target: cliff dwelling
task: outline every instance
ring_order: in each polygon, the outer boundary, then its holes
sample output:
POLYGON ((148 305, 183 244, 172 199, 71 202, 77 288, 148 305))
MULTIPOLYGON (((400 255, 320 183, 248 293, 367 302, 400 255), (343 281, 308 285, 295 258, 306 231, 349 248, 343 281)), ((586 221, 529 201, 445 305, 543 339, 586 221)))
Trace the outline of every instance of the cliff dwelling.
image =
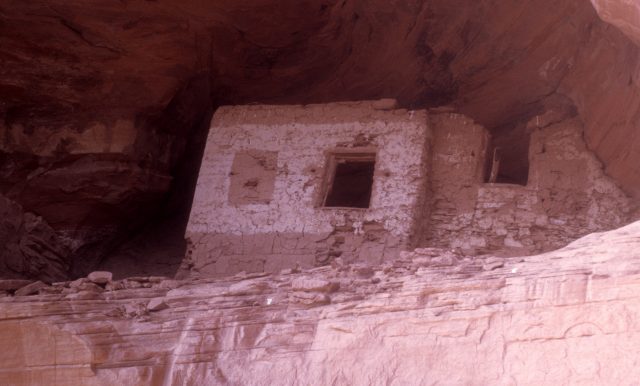
POLYGON ((229 274, 241 271, 279 271, 284 268, 309 267, 328 264, 337 256, 346 261, 364 260, 374 264, 393 257, 415 245, 425 193, 428 128, 426 111, 391 110, 396 101, 377 101, 300 106, 246 106, 222 107, 215 113, 204 156, 186 235, 190 245, 189 256, 194 271, 201 273, 229 274))
POLYGON ((0 385, 30 386, 251 385, 633 385, 640 376, 640 131, 640 2, 625 0, 146 0, 0 0, 0 385))
POLYGON ((602 170, 602 165, 583 143, 581 124, 573 119, 540 128, 540 116, 529 123, 526 149, 516 149, 522 152, 520 165, 510 165, 516 158, 500 156, 487 130, 466 116, 451 112, 397 109, 393 99, 368 102, 345 102, 319 105, 293 106, 266 105, 221 107, 213 117, 185 237, 189 240, 186 268, 200 275, 226 275, 241 272, 277 272, 286 268, 322 266, 339 257, 340 261, 376 264, 397 258, 400 252, 420 247, 452 248, 468 255, 522 256, 556 249, 585 234, 613 228, 626 223, 631 207, 629 199, 602 170), (526 168, 518 175, 511 171, 526 168))

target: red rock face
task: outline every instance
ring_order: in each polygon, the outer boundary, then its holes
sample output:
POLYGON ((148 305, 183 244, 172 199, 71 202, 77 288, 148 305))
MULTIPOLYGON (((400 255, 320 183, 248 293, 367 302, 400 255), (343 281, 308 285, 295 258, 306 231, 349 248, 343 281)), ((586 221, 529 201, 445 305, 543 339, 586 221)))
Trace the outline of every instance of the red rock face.
POLYGON ((418 249, 393 262, 376 265, 337 264, 299 272, 284 271, 276 275, 242 274, 217 280, 180 281, 159 277, 139 277, 113 281, 103 273, 51 286, 0 280, 0 383, 4 385, 244 385, 378 385, 383 384, 516 385, 624 385, 640 377, 637 350, 640 339, 637 316, 640 311, 640 281, 638 251, 640 247, 640 221, 618 230, 590 235, 560 250, 542 255, 508 259, 460 257, 449 250, 418 249))
POLYGON ((591 0, 591 2, 601 18, 605 21, 615 26, 623 32, 630 38, 636 42, 640 42, 640 5, 637 3, 632 1, 616 0, 591 0))
POLYGON ((587 140, 606 166, 606 170, 614 177, 636 198, 640 197, 640 168, 631 166, 640 163, 640 133, 637 128, 640 117, 640 105, 638 87, 638 50, 637 46, 640 41, 640 7, 637 3, 619 0, 591 0, 602 18, 622 31, 637 44, 629 45, 617 36, 618 32, 607 28, 604 37, 596 38, 598 49, 590 51, 581 69, 574 74, 574 90, 570 93, 578 103, 587 128, 587 140), (595 79, 588 84, 576 80, 588 74, 595 79), (588 61, 596 68, 607 68, 607 71, 588 71, 588 61), (606 39, 610 42, 606 45, 601 42, 606 39))
POLYGON ((525 135, 527 121, 538 115, 561 110, 561 119, 578 116, 584 124, 585 139, 605 165, 607 171, 630 194, 640 198, 640 136, 636 127, 640 110, 637 84, 638 56, 636 20, 621 1, 592 1, 602 16, 626 34, 602 21, 589 2, 572 0, 482 1, 294 0, 274 1, 100 1, 94 2, 51 0, 20 1, 6 0, 0 4, 0 109, 1 193, 47 221, 58 233, 68 236, 74 270, 84 271, 163 207, 183 212, 189 203, 207 123, 214 105, 260 102, 298 103, 394 97, 405 107, 453 106, 516 146, 525 135))

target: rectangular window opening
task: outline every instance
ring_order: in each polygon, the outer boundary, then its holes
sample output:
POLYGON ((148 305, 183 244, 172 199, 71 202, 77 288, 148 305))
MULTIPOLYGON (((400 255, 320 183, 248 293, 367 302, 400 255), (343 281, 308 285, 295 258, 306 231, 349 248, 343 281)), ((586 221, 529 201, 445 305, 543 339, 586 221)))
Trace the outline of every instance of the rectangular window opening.
POLYGON ((516 184, 526 186, 528 182, 529 172, 528 147, 529 147, 529 136, 524 136, 516 141, 512 140, 506 141, 502 138, 492 138, 487 154, 487 161, 485 175, 485 182, 490 183, 516 184))
POLYGON ((375 167, 375 153, 355 153, 351 154, 347 153, 342 154, 336 153, 330 155, 329 162, 329 178, 327 181, 326 193, 323 202, 324 207, 367 208, 369 208, 372 193, 373 179, 375 167))

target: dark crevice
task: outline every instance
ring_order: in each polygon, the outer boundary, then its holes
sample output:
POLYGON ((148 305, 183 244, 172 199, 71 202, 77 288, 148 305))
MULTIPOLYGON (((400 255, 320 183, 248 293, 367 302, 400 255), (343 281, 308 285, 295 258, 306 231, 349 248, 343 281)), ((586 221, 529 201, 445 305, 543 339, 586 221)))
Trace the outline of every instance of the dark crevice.
POLYGON ((149 216, 145 225, 136 231, 129 233, 130 237, 119 244, 101 263, 99 268, 112 271, 117 278, 133 275, 155 275, 174 276, 184 256, 186 245, 183 237, 188 219, 210 122, 216 103, 216 98, 212 91, 209 73, 204 73, 190 79, 177 93, 165 109, 159 114, 149 118, 149 124, 161 133, 176 135, 178 139, 172 148, 173 154, 170 170, 173 179, 169 190, 153 215, 149 216))

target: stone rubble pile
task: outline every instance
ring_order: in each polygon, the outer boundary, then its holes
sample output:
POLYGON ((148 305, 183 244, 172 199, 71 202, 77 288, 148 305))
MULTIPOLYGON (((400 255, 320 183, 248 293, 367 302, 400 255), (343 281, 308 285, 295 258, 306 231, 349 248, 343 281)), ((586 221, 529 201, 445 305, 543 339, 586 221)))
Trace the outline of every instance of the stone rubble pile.
MULTIPOLYGON (((0 297, 12 297, 39 296, 40 300, 53 301, 78 300, 105 300, 124 299, 136 293, 130 290, 149 289, 150 293, 166 296, 172 296, 172 290, 182 287, 196 287, 203 284, 221 283, 220 287, 212 289, 212 295, 221 294, 228 296, 261 295, 271 292, 275 298, 287 297, 289 303, 313 306, 331 303, 332 296, 342 302, 357 296, 362 296, 380 293, 399 287, 399 283, 396 278, 407 275, 424 274, 429 270, 432 274, 464 276, 503 267, 505 263, 505 258, 495 257, 473 257, 463 256, 454 250, 445 250, 437 248, 420 248, 410 252, 403 252, 400 258, 392 262, 387 262, 375 267, 362 263, 344 264, 340 258, 335 259, 331 265, 306 270, 294 269, 284 269, 279 274, 250 273, 242 272, 232 277, 224 279, 193 279, 177 280, 167 277, 156 276, 142 277, 131 277, 115 281, 111 272, 103 271, 92 272, 85 278, 48 284, 41 281, 23 280, 0 280, 0 297), (229 287, 224 291, 222 285, 230 283, 229 287)), ((169 307, 160 297, 151 299, 147 308, 152 311, 158 311, 169 307)))

